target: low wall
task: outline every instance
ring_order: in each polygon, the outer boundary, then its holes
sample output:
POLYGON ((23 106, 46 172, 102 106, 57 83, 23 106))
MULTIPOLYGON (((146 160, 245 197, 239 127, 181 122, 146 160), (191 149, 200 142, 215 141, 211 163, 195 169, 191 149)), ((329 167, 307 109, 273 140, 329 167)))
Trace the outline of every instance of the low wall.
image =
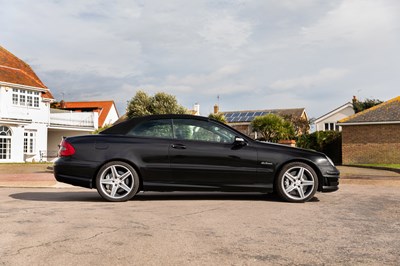
POLYGON ((342 146, 343 164, 369 164, 373 163, 386 164, 396 164, 400 163, 400 124, 372 125, 348 126, 343 126, 342 133, 342 146))

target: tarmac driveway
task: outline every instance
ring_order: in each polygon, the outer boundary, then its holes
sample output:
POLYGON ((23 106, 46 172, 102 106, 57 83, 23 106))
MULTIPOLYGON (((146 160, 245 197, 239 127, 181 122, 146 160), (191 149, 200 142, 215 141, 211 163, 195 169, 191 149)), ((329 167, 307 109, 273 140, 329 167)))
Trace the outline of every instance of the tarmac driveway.
POLYGON ((400 188, 378 180, 374 185, 342 184, 338 192, 324 194, 318 193, 314 201, 303 204, 284 203, 272 196, 256 194, 190 193, 145 193, 128 202, 112 203, 102 201, 96 191, 72 188, 65 189, 47 188, 0 188, 0 265, 167 265, 397 265, 400 260, 400 188))

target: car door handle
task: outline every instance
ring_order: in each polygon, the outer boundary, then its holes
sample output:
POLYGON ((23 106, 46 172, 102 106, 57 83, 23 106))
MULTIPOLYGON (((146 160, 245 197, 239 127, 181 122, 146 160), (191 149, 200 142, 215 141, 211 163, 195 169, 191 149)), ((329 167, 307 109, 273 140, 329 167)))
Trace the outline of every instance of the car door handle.
POLYGON ((171 147, 175 149, 186 149, 186 146, 182 144, 172 144, 171 147))

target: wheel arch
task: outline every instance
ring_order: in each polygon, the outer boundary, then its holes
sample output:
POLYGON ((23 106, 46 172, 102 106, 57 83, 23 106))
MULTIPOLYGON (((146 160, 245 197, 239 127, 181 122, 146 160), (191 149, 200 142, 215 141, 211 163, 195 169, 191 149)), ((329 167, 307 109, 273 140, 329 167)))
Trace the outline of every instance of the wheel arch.
POLYGON ((143 187, 143 183, 142 176, 140 169, 136 164, 129 160, 122 158, 114 158, 105 161, 101 164, 98 166, 92 179, 92 188, 97 188, 96 183, 96 179, 98 174, 100 170, 105 164, 116 161, 123 162, 128 164, 135 169, 136 173, 137 172, 140 184, 139 185, 139 190, 137 191, 141 191, 143 187))
POLYGON ((322 188, 323 182, 323 178, 322 174, 320 170, 315 163, 309 160, 302 158, 294 158, 280 164, 276 169, 274 179, 273 188, 275 192, 276 184, 277 180, 279 175, 283 168, 284 167, 289 164, 292 163, 298 162, 307 164, 309 166, 314 170, 317 175, 318 179, 318 186, 317 191, 320 191, 322 188))

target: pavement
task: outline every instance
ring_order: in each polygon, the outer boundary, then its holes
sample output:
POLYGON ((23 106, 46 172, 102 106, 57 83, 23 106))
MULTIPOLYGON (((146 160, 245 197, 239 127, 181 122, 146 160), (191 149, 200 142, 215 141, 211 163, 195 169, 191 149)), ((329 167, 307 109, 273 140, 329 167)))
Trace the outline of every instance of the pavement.
MULTIPOLYGON (((73 186, 55 181, 55 179, 50 165, 43 171, 22 171, 16 167, 16 169, 10 168, 0 170, 0 187, 21 187, 44 188, 68 188, 73 186)), ((370 184, 369 185, 377 183, 382 184, 400 186, 400 173, 393 171, 377 169, 343 166, 337 166, 341 173, 340 183, 343 184, 370 184)))
POLYGON ((6 174, 0 173, 0 187, 17 187, 24 188, 22 187, 42 188, 40 187, 47 188, 62 188, 73 187, 69 185, 62 183, 56 181, 52 172, 48 172, 44 173, 34 173, 12 174, 6 174))

